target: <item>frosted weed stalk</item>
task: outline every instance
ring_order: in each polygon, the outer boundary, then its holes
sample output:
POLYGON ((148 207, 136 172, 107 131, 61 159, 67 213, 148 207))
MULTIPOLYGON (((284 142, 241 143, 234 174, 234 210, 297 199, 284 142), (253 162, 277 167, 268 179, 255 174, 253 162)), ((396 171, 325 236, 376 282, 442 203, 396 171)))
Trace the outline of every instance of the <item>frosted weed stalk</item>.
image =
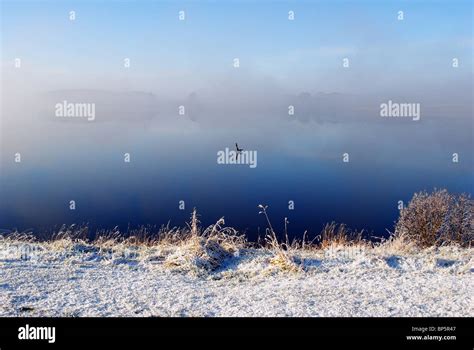
POLYGON ((288 237, 286 230, 287 224, 287 220, 285 217, 285 229, 286 243, 279 243, 278 239, 269 218, 266 210, 269 206, 260 205, 257 207, 261 209, 259 213, 264 215, 267 221, 268 227, 266 230, 265 242, 270 251, 272 252, 273 256, 270 260, 270 263, 278 268, 283 271, 292 272, 298 272, 303 270, 302 265, 298 264, 290 253, 290 250, 292 250, 292 246, 289 244, 288 237))

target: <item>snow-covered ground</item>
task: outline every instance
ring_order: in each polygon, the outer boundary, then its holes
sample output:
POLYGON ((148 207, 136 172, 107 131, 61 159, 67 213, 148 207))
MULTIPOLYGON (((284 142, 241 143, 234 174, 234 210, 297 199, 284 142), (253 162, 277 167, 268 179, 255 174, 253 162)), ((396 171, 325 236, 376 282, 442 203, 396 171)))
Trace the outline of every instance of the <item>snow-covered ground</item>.
POLYGON ((434 248, 401 253, 394 252, 389 249, 337 247, 295 253, 302 271, 284 271, 271 263, 272 251, 261 249, 243 249, 226 258, 216 270, 209 271, 198 265, 170 264, 168 258, 177 252, 163 254, 163 248, 147 247, 126 247, 106 249, 79 243, 28 243, 16 241, 0 241, 0 316, 474 316, 474 250, 451 247, 434 248))

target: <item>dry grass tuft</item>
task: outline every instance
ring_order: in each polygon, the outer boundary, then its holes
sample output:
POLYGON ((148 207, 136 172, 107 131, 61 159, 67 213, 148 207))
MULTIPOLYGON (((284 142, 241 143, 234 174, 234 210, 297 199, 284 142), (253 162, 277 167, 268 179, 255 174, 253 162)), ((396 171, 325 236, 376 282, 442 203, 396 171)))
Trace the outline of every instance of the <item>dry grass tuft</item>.
POLYGON ((319 236, 319 246, 323 249, 330 247, 339 246, 346 246, 364 244, 366 243, 363 238, 363 231, 352 231, 347 228, 345 224, 336 224, 334 221, 325 225, 319 236))
POLYGON ((183 233, 182 231, 173 236, 161 239, 159 244, 173 244, 176 248, 173 253, 167 256, 165 260, 165 265, 169 267, 180 269, 184 269, 213 271, 222 266, 223 262, 241 249, 245 247, 246 243, 245 236, 239 235, 237 231, 231 228, 221 226, 225 224, 224 218, 219 219, 215 224, 210 226, 201 232, 196 210, 194 209, 191 217, 191 221, 189 225, 189 231, 183 233))
POLYGON ((379 243, 374 245, 374 251, 383 255, 390 255, 409 254, 417 252, 419 250, 418 247, 414 241, 410 239, 407 235, 403 234, 391 234, 389 238, 383 240, 379 243))
POLYGON ((37 241, 37 237, 32 234, 32 233, 28 231, 22 232, 15 231, 11 232, 6 232, 1 234, 0 236, 0 240, 7 243, 13 242, 17 242, 32 243, 36 241, 37 241))
POLYGON ((85 241, 89 239, 88 235, 89 229, 87 225, 79 225, 73 224, 69 226, 63 225, 57 232, 52 234, 50 240, 54 241, 65 240, 69 240, 73 241, 78 240, 85 241))

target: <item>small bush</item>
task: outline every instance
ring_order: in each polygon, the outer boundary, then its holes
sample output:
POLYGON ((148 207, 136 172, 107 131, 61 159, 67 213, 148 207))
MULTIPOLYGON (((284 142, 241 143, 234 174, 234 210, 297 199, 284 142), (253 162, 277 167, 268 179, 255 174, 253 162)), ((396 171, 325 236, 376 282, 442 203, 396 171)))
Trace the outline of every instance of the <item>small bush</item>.
POLYGON ((403 235, 420 246, 425 247, 447 243, 456 243, 465 246, 471 246, 474 239, 474 206, 473 202, 468 195, 463 194, 459 195, 453 195, 444 190, 437 190, 428 194, 426 191, 415 193, 407 207, 401 210, 400 216, 395 228, 395 235, 403 235))

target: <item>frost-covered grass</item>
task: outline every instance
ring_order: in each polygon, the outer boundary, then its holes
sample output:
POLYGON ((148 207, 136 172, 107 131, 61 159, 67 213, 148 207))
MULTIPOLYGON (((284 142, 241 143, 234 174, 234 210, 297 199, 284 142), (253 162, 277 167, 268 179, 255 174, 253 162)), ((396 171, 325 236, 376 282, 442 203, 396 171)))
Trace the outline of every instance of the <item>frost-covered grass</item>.
POLYGON ((221 220, 203 231, 199 227, 195 212, 188 228, 167 230, 157 237, 135 236, 124 238, 114 234, 99 237, 91 241, 72 233, 73 229, 55 235, 55 239, 39 241, 30 236, 12 235, 0 238, 0 316, 474 316, 474 265, 473 248, 452 244, 423 248, 401 235, 376 244, 357 239, 346 240, 337 235, 337 230, 327 232, 325 243, 313 244, 307 242, 279 243, 270 231, 264 246, 250 244, 234 230, 224 227, 221 220))

